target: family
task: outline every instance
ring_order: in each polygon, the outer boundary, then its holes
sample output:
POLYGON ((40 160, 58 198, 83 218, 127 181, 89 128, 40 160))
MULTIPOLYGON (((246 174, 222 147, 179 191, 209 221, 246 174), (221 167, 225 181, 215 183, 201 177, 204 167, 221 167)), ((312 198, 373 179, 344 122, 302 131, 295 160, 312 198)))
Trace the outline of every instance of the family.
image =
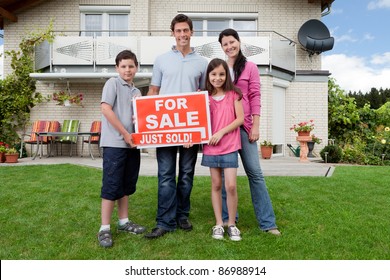
MULTIPOLYGON (((157 57, 153 67, 153 73, 148 95, 169 94, 207 90, 209 94, 209 100, 212 135, 209 142, 203 146, 203 155, 201 164, 210 168, 211 182, 211 199, 216 222, 211 232, 211 236, 216 239, 223 239, 226 229, 228 237, 235 242, 241 240, 241 234, 236 225, 238 221, 237 205, 238 201, 236 180, 239 154, 246 173, 248 177, 253 206, 260 229, 274 235, 281 235, 276 225, 275 216, 259 161, 257 141, 259 137, 259 123, 261 107, 260 96, 260 80, 257 66, 246 59, 240 48, 240 39, 238 33, 232 29, 223 30, 219 35, 219 41, 228 61, 220 59, 207 60, 196 53, 190 45, 193 28, 192 20, 184 14, 179 14, 172 19, 170 30, 177 43, 170 51, 157 57)), ((193 226, 189 219, 190 209, 190 198, 199 146, 191 143, 181 146, 160 147, 156 149, 158 168, 158 204, 155 228, 146 234, 146 228, 128 219, 128 208, 129 196, 135 192, 140 166, 140 151, 133 142, 133 113, 131 103, 134 97, 141 96, 140 91, 133 85, 133 79, 137 71, 138 63, 136 55, 127 49, 117 55, 115 63, 119 77, 109 79, 103 89, 101 102, 102 120, 101 146, 103 150, 103 173, 101 193, 101 226, 98 233, 98 241, 101 247, 112 247, 113 241, 110 226, 112 214, 117 200, 118 218, 118 231, 135 234, 144 234, 144 238, 153 239, 158 238, 179 228, 185 231, 191 231, 193 226), (176 171, 177 153, 179 153, 178 176, 176 181, 176 171)))

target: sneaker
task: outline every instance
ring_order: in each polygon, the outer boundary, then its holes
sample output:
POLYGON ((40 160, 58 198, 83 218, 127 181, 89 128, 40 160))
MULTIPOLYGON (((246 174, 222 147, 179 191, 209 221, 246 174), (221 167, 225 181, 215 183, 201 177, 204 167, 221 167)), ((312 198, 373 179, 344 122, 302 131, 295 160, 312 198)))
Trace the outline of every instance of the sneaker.
POLYGON ((129 220, 128 222, 123 225, 119 225, 118 223, 118 231, 130 233, 135 234, 140 234, 146 231, 146 228, 140 225, 136 224, 133 222, 129 220))
POLYGON ((240 231, 236 226, 232 225, 230 226, 229 226, 227 231, 230 238, 230 240, 235 241, 239 241, 243 238, 241 238, 240 231))
POLYGON ((180 228, 185 231, 190 231, 194 228, 193 227, 191 223, 188 218, 183 218, 179 219, 177 223, 178 223, 179 228, 180 228))
POLYGON ((214 239, 218 239, 219 240, 224 238, 224 229, 222 226, 218 225, 217 225, 212 228, 212 236, 214 239))
POLYGON ((274 228, 276 229, 272 229, 266 230, 266 232, 272 234, 272 235, 281 236, 281 233, 278 229, 274 228))
POLYGON ((157 227, 155 228, 151 231, 151 232, 144 235, 145 238, 151 239, 155 239, 161 237, 167 233, 169 233, 170 232, 166 230, 158 227, 157 227))
POLYGON ((107 230, 103 230, 98 232, 98 236, 99 245, 106 248, 112 247, 113 244, 112 235, 111 231, 108 228, 107 230))

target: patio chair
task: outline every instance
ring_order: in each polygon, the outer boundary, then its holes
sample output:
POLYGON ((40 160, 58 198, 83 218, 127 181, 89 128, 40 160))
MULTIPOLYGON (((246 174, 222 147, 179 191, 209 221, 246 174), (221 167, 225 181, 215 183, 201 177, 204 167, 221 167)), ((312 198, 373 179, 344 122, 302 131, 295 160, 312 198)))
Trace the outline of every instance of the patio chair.
MULTIPOLYGON (((61 125, 59 121, 50 121, 50 125, 49 132, 60 132, 61 128, 61 125)), ((56 139, 57 138, 53 136, 49 136, 48 139, 48 140, 50 144, 50 155, 52 155, 52 151, 55 146, 54 144, 56 139)), ((57 150, 57 154, 58 156, 58 152, 57 150)))
POLYGON ((62 144, 69 144, 70 146, 70 156, 72 156, 73 146, 74 144, 76 147, 76 155, 77 153, 77 144, 78 136, 76 135, 72 135, 73 133, 77 133, 79 132, 80 122, 79 120, 64 120, 60 132, 63 132, 65 135, 59 137, 53 142, 58 143, 61 145, 61 156, 62 154, 62 144), (66 133, 70 133, 67 136, 66 133))
MULTIPOLYGON (((36 133, 43 132, 48 132, 50 127, 50 122, 48 121, 39 120, 33 122, 31 132, 30 134, 22 134, 21 141, 21 147, 23 147, 23 144, 30 144, 31 146, 30 151, 30 155, 33 155, 32 147, 38 143, 36 138, 38 138, 36 133), (25 140, 24 140, 28 135, 29 139, 25 140)), ((36 152, 38 155, 39 149, 42 149, 43 145, 47 145, 50 143, 47 136, 40 136, 39 139, 39 144, 37 147, 36 152)), ((42 155, 42 150, 41 153, 42 155)))
MULTIPOLYGON (((98 145, 99 156, 101 157, 101 153, 99 145, 100 143, 101 123, 101 121, 93 121, 91 125, 90 132, 91 134, 86 136, 89 137, 86 139, 85 140, 83 135, 82 140, 82 145, 81 156, 83 156, 84 144, 85 143, 87 143, 89 145, 98 145)), ((91 146, 88 146, 90 155, 93 159, 93 156, 91 150, 91 146)))

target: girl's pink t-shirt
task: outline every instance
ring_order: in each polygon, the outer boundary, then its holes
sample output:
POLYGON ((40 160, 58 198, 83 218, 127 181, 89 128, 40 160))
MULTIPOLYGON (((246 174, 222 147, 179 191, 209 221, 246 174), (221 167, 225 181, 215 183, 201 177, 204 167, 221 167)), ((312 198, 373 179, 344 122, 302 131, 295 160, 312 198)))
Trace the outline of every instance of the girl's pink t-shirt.
MULTIPOLYGON (((213 134, 225 127, 231 123, 236 119, 235 111, 234 102, 239 99, 239 95, 235 91, 226 92, 224 98, 221 100, 216 100, 209 94, 210 109, 211 129, 213 134)), ((224 135, 221 139, 217 145, 204 145, 203 150, 204 155, 222 155, 237 151, 237 150, 241 149, 240 131, 239 127, 234 130, 224 135)))

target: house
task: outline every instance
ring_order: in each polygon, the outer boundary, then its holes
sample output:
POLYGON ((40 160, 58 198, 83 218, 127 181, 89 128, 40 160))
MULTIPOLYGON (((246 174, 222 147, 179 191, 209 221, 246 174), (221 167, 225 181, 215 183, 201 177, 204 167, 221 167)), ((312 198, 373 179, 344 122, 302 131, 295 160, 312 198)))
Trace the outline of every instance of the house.
MULTIPOLYGON (((58 120, 71 119, 80 119, 82 132, 88 130, 92 121, 100 118, 100 102, 102 87, 107 79, 115 75, 114 62, 115 55, 122 49, 129 48, 136 53, 140 61, 139 71, 134 82, 143 92, 147 91, 151 76, 154 58, 159 54, 168 50, 174 42, 169 29, 171 19, 178 13, 185 13, 193 19, 195 33, 191 43, 204 56, 209 59, 223 54, 216 40, 220 30, 231 27, 239 31, 248 59, 257 63, 261 78, 262 110, 260 129, 260 140, 268 140, 275 144, 274 155, 290 155, 287 144, 297 145, 296 133, 288 129, 295 123, 312 119, 317 126, 313 132, 325 141, 316 147, 317 152, 327 142, 328 120, 328 70, 321 70, 321 47, 314 41, 310 47, 303 45, 298 35, 304 25, 310 20, 318 21, 329 12, 334 0, 244 0, 239 2, 232 0, 222 0, 217 3, 202 0, 198 1, 116 0, 51 0, 7 1, 0 0, 0 28, 4 29, 4 50, 16 49, 20 39, 26 32, 47 27, 51 19, 54 19, 55 41, 51 44, 46 44, 36 47, 36 72, 30 75, 37 80, 37 90, 46 95, 63 90, 69 90, 73 93, 80 92, 84 94, 84 108, 59 106, 54 102, 43 103, 33 108, 31 115, 31 120, 44 119, 58 120)), ((9 61, 5 60, 4 74, 10 73, 9 61)), ((305 34, 305 38, 311 39, 310 34, 305 34)))

